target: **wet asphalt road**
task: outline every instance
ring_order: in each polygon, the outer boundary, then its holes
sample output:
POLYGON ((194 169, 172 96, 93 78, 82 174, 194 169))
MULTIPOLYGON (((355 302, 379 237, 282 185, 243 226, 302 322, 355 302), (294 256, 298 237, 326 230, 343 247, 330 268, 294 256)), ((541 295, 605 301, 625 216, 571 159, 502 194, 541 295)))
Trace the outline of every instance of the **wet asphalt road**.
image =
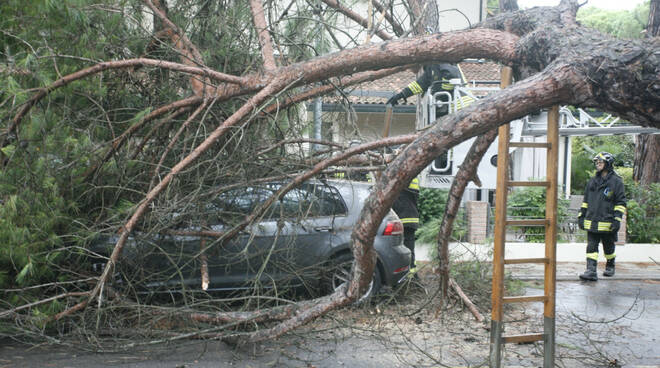
POLYGON ((603 354, 613 357, 617 356, 628 366, 660 366, 660 282, 651 280, 621 280, 601 278, 596 282, 558 282, 557 287, 556 311, 558 324, 572 323, 574 327, 573 334, 564 335, 559 331, 557 343, 582 344, 589 343, 600 349, 603 354))
MULTIPOLYGON (((624 367, 660 367, 660 281, 602 279, 597 282, 563 281, 557 283, 557 303, 556 314, 558 353, 562 353, 564 347, 583 347, 591 344, 590 350, 616 360, 624 367)), ((0 339, 0 368, 11 367, 24 367, 91 368, 98 367, 147 368, 158 367, 181 368, 220 367, 306 367, 301 361, 289 358, 292 354, 285 344, 269 345, 257 352, 246 349, 239 352, 219 341, 183 341, 167 346, 151 346, 128 352, 109 354, 99 354, 58 346, 41 346, 29 348, 12 343, 7 339, 0 339)), ((354 341, 339 348, 335 346, 331 348, 314 346, 308 346, 310 356, 315 356, 315 367, 398 367, 400 363, 386 351, 378 351, 377 344, 366 341, 354 341), (371 353, 357 360, 356 349, 371 353)), ((542 307, 536 303, 530 305, 529 315, 542 315, 542 307)), ((543 291, 530 286, 527 290, 527 295, 537 295, 543 291)), ((508 361, 515 366, 526 365, 508 361)), ((487 349, 481 353, 487 358, 487 349)))

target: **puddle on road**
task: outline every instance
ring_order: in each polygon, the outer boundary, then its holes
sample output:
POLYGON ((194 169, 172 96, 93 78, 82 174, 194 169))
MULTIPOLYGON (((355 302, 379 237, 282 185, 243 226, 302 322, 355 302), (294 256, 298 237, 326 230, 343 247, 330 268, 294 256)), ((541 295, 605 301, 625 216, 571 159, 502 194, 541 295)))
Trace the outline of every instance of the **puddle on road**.
MULTIPOLYGON (((660 312, 660 283, 654 282, 599 279, 599 282, 558 282, 556 297, 556 319, 557 341, 559 345, 575 346, 596 351, 612 359, 616 358, 627 365, 660 365, 660 312)), ((539 289, 527 288, 527 295, 539 295, 539 289)), ((530 305, 542 316, 543 306, 538 304, 530 305)))

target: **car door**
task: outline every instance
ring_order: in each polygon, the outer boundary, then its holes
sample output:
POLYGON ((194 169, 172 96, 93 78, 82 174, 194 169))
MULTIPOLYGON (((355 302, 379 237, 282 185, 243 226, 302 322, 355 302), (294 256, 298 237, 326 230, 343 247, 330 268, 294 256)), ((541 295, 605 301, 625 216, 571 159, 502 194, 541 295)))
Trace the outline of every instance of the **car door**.
POLYGON ((337 217, 345 215, 346 209, 337 190, 330 186, 320 182, 309 182, 288 192, 273 208, 271 219, 280 224, 281 230, 281 243, 277 245, 278 253, 274 254, 273 261, 268 270, 276 278, 282 280, 292 280, 298 283, 303 283, 313 286, 313 281, 318 280, 319 270, 326 260, 322 257, 328 254, 334 232, 337 217))
MULTIPOLYGON (((219 246, 217 255, 210 266, 211 287, 224 288, 251 287, 257 281, 261 287, 275 287, 288 283, 300 284, 310 277, 316 278, 319 270, 315 268, 321 261, 322 249, 329 246, 335 216, 345 210, 337 191, 314 184, 304 184, 287 193, 269 208, 260 220, 249 226, 241 233, 225 244, 219 246)), ((253 211, 256 206, 264 201, 280 188, 280 184, 270 184, 257 188, 245 188, 224 196, 219 206, 227 218, 233 212, 242 216, 253 211)))

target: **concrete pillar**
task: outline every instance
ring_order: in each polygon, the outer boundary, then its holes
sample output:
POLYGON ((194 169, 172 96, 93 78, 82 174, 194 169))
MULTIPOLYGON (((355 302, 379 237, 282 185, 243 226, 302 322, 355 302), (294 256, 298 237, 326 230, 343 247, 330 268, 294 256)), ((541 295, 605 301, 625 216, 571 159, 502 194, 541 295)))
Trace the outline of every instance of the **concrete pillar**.
POLYGON ((467 214, 467 238, 469 243, 478 243, 480 244, 485 242, 487 236, 488 216, 488 203, 480 201, 467 201, 465 205, 467 214))
POLYGON ((626 222, 627 224, 626 218, 626 214, 624 214, 622 220, 620 228, 618 232, 618 241, 614 244, 618 245, 622 245, 626 243, 626 222))

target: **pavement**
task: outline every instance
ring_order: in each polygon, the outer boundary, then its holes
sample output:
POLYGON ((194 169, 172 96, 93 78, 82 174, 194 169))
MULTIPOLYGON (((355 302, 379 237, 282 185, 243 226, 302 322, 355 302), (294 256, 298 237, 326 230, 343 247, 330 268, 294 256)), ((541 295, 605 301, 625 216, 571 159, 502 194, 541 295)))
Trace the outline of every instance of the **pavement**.
MULTIPOLYGON (((610 279, 617 280, 660 280, 660 244, 627 244, 616 246, 616 274, 610 279)), ((557 281, 574 281, 580 273, 584 272, 586 265, 586 243, 557 243, 557 281)), ((493 243, 479 244, 457 242, 449 244, 450 256, 456 261, 477 259, 483 261, 492 261, 493 243)), ((539 258, 544 257, 545 247, 543 243, 522 243, 506 242, 505 247, 505 259, 528 258, 539 258)), ((505 265, 505 271, 510 274, 512 278, 527 280, 544 279, 543 264, 521 264, 519 265, 505 265)), ((416 244, 416 259, 424 261, 431 260, 432 244, 416 244)), ((599 253, 599 275, 604 269, 605 260, 601 246, 599 253)))

